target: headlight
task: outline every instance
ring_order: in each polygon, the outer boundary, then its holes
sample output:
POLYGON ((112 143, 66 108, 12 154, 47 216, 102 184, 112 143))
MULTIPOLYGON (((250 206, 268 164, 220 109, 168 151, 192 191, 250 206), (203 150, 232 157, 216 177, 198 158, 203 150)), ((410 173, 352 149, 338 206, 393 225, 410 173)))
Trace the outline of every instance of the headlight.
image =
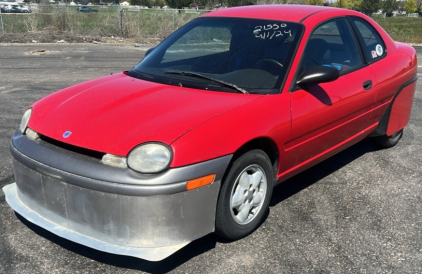
POLYGON ((163 144, 157 143, 147 143, 137 147, 130 152, 128 156, 128 166, 133 169, 140 172, 145 173, 157 173, 162 171, 166 169, 170 164, 172 158, 172 154, 171 149, 167 146, 163 144))
POLYGON ((22 134, 24 134, 28 123, 31 115, 32 113, 32 108, 30 108, 26 110, 22 118, 20 126, 20 131, 21 129, 22 134))

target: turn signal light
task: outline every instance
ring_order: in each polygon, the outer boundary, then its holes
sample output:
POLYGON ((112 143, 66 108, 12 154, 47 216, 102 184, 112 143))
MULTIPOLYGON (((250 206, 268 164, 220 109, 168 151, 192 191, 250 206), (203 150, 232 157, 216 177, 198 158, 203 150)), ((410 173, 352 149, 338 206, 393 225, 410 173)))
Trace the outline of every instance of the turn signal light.
POLYGON ((216 174, 213 174, 209 175, 195 179, 188 181, 186 186, 187 190, 192 190, 206 185, 210 184, 214 181, 215 175, 216 174))

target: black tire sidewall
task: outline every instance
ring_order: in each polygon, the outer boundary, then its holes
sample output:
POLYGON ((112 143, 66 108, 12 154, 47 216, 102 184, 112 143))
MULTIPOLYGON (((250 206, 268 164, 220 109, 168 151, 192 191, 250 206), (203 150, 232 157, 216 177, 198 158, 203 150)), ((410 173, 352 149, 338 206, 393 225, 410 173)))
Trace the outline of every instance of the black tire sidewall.
POLYGON ((233 240, 239 239, 249 234, 259 226, 268 209, 268 206, 272 195, 273 187, 273 172, 270 159, 268 157, 262 150, 256 149, 247 152, 235 160, 226 176, 223 180, 218 199, 216 213, 216 233, 221 236, 228 239, 233 240), (253 164, 257 164, 264 170, 267 181, 267 189, 263 205, 255 218, 250 223, 243 225, 238 224, 232 217, 230 205, 231 193, 233 186, 237 178, 244 169, 253 164))
POLYGON ((373 142, 380 147, 385 148, 389 148, 393 147, 398 144, 398 143, 403 136, 403 130, 401 130, 395 133, 390 136, 387 136, 387 135, 375 137, 373 138, 373 142))

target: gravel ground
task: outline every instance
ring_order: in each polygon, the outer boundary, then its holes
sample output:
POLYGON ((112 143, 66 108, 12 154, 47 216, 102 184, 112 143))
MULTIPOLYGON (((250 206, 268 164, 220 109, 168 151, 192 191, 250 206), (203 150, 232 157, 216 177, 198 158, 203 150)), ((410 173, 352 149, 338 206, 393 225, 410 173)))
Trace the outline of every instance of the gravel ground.
MULTIPOLYGON (((422 171, 421 167, 422 131, 422 78, 418 82, 411 120, 400 143, 392 149, 378 150, 367 139, 276 187, 271 203, 270 212, 262 226, 248 237, 235 242, 227 242, 213 235, 209 235, 193 242, 167 259, 154 263, 134 258, 103 253, 60 238, 43 229, 33 225, 18 215, 6 204, 4 194, 0 190, 0 273, 236 273, 422 273, 422 171)), ((86 80, 131 68, 141 59, 146 48, 139 47, 77 44, 69 45, 0 45, 0 188, 14 181, 8 144, 13 132, 18 126, 25 108, 34 101, 61 88, 86 80)), ((417 46, 419 60, 422 60, 422 48, 417 46)), ((422 77, 422 68, 420 64, 418 75, 422 77)))

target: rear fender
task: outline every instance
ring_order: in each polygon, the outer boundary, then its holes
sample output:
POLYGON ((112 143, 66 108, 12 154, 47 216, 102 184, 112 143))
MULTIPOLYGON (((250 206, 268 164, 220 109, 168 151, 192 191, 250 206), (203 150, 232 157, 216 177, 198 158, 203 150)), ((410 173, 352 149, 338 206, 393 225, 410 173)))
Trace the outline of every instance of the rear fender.
POLYGON ((416 87, 416 83, 417 77, 414 78, 402 84, 394 96, 390 104, 383 115, 380 120, 377 128, 371 136, 381 136, 385 135, 390 136, 396 132, 404 128, 408 123, 410 119, 412 104, 416 87))

